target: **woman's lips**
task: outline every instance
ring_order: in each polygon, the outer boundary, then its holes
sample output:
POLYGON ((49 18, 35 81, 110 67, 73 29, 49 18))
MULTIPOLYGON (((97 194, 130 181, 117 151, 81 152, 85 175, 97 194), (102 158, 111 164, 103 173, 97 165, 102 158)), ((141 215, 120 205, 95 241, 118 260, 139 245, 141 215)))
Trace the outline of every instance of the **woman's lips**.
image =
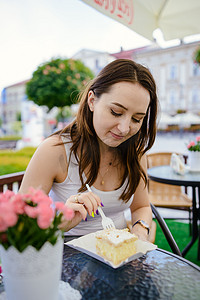
POLYGON ((119 140, 124 138, 124 136, 121 136, 116 134, 112 132, 110 132, 113 138, 114 138, 119 140))

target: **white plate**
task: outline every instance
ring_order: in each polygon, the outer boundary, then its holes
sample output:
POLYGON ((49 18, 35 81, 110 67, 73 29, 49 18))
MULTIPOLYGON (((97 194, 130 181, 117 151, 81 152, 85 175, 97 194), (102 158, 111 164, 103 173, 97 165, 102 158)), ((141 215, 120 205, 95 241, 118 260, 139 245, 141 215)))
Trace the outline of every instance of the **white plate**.
POLYGON ((76 239, 74 239, 70 241, 65 243, 65 244, 82 252, 114 268, 118 268, 127 263, 140 257, 145 254, 149 251, 155 250, 158 246, 151 243, 140 240, 136 240, 136 245, 137 253, 127 259, 118 265, 115 265, 111 262, 107 261, 96 253, 96 248, 95 233, 91 233, 76 239))
POLYGON ((191 169, 189 166, 189 172, 200 172, 200 169, 191 169))

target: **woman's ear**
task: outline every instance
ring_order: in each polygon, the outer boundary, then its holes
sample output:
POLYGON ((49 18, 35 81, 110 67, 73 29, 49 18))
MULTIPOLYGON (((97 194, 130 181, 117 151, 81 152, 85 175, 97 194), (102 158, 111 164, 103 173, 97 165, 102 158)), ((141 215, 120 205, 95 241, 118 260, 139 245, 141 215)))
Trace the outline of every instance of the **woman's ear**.
POLYGON ((94 111, 94 106, 95 96, 93 91, 91 89, 88 94, 88 105, 90 109, 90 111, 94 112, 92 111, 94 111))

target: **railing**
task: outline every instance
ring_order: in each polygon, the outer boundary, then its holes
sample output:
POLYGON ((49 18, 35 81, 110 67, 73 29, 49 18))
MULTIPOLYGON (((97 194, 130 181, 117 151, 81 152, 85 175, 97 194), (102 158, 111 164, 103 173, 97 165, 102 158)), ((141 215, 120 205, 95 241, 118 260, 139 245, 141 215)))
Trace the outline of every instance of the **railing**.
POLYGON ((0 192, 3 192, 7 190, 8 189, 12 191, 13 191, 17 192, 19 189, 25 172, 24 171, 22 172, 13 173, 9 174, 0 176, 0 192))

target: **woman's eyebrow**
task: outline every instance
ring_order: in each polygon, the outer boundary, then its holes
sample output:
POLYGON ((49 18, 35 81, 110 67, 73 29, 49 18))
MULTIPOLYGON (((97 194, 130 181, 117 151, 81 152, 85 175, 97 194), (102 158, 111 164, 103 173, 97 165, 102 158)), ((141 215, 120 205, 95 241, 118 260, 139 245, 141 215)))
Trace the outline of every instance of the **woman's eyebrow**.
POLYGON ((128 109, 119 103, 115 102, 111 103, 117 106, 126 110, 128 110, 128 109))
MULTIPOLYGON (((128 110, 128 109, 119 103, 115 102, 111 103, 119 107, 125 109, 123 110, 128 110)), ((147 114, 142 112, 138 112, 133 115, 143 115, 143 116, 147 114)))

